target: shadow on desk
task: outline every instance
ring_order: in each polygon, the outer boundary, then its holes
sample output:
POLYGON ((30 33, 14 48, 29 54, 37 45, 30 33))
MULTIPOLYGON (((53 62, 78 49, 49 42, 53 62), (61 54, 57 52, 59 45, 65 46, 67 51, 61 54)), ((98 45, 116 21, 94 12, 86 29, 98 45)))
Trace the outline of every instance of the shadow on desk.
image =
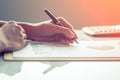
POLYGON ((8 61, 4 61, 3 57, 3 53, 0 53, 0 73, 3 73, 11 76, 15 74, 20 72, 21 71, 21 67, 23 63, 22 61, 20 62, 15 61, 13 62, 8 61))

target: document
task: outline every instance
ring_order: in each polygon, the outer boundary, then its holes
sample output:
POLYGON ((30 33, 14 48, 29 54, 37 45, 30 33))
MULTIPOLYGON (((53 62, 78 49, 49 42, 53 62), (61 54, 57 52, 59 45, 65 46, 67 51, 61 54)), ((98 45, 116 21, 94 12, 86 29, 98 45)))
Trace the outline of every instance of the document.
POLYGON ((29 42, 27 46, 21 50, 13 52, 13 57, 65 57, 63 58, 68 57, 120 57, 120 40, 112 40, 110 41, 79 41, 79 44, 73 43, 75 44, 68 45, 64 45, 57 43, 53 42, 55 43, 43 42, 39 42, 33 41, 29 42))

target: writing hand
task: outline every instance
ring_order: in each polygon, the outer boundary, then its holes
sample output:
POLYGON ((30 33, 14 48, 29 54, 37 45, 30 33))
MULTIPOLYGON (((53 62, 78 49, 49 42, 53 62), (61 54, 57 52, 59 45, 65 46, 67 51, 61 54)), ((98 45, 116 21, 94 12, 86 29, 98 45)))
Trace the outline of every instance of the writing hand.
POLYGON ((68 44, 66 45, 73 43, 74 42, 73 38, 76 39, 77 39, 77 37, 76 33, 75 33, 73 28, 72 25, 63 18, 59 17, 58 20, 65 26, 63 27, 62 27, 53 23, 51 20, 42 22, 35 25, 34 23, 34 27, 30 27, 32 28, 28 30, 25 31, 27 31, 27 35, 29 39, 37 41, 57 41, 63 44, 68 44), (60 37, 63 36, 65 37, 60 37))

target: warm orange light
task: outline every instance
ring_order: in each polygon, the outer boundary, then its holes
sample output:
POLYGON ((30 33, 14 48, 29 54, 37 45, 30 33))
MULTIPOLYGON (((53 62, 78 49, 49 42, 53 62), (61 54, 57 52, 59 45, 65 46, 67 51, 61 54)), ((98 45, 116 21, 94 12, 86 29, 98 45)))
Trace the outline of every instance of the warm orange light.
POLYGON ((86 15, 92 16, 90 17, 94 19, 92 20, 96 20, 96 22, 98 22, 100 24, 110 24, 108 25, 113 24, 119 24, 120 22, 120 0, 82 0, 82 6, 83 10, 88 14, 86 15))

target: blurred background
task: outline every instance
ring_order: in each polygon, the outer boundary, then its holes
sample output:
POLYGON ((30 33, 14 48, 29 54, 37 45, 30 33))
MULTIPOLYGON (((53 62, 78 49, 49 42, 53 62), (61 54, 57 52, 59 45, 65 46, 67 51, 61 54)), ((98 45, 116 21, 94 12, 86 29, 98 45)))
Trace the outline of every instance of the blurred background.
POLYGON ((34 22, 39 22, 47 20, 49 20, 49 17, 44 13, 44 9, 49 9, 56 17, 61 16, 67 19, 74 27, 74 28, 79 29, 86 26, 90 26, 107 25, 115 25, 120 24, 120 0, 0 0, 0 19, 3 20, 13 20, 17 21, 34 22))

